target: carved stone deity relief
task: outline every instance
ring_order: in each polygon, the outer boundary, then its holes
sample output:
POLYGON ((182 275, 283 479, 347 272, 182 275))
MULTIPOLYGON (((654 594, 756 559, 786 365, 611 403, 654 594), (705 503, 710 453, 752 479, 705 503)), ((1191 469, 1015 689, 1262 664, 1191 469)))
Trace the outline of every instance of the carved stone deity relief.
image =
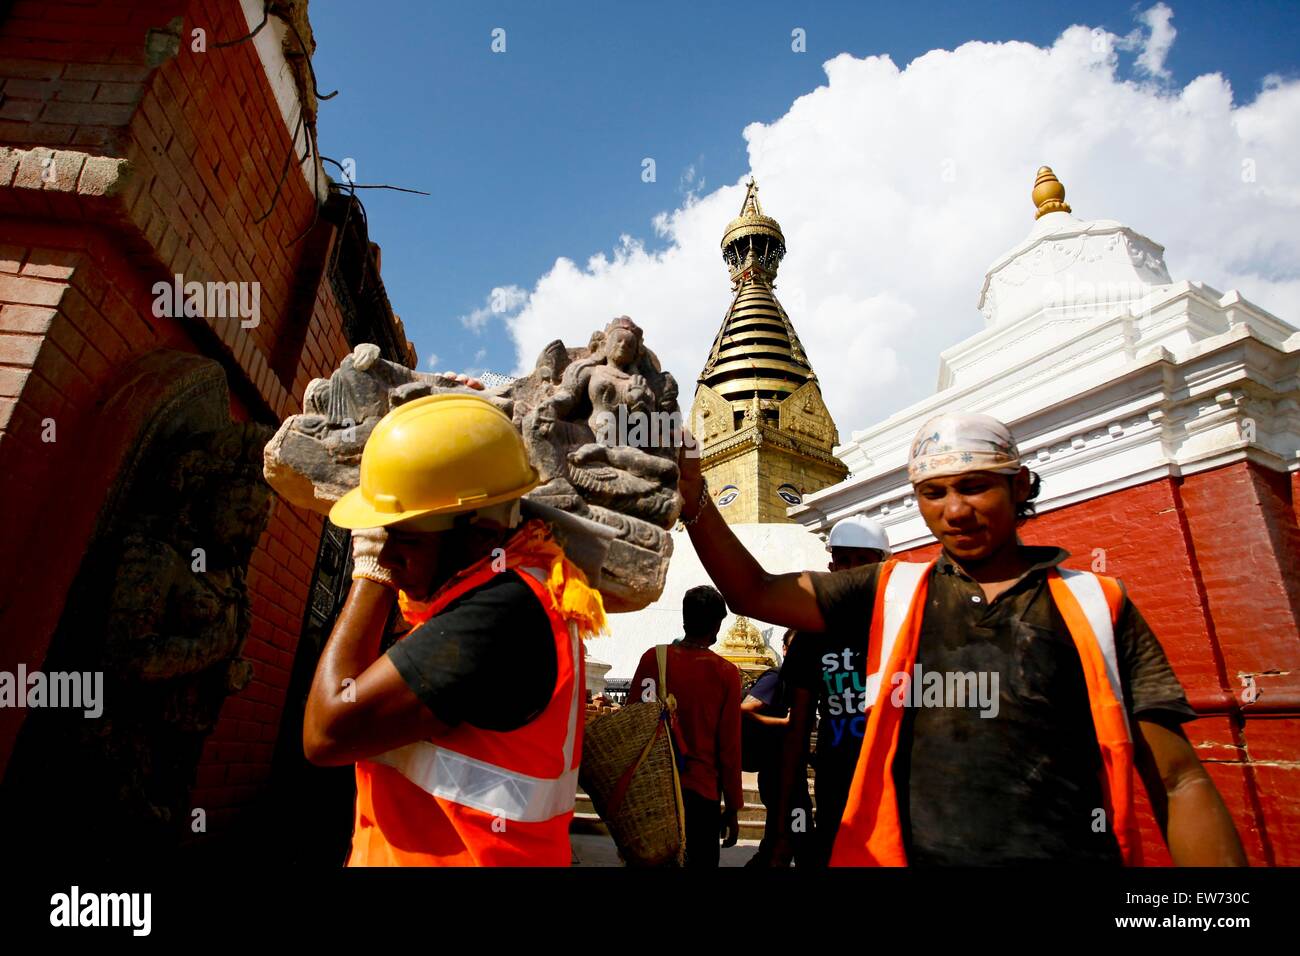
POLYGON ((47 673, 98 674, 102 682, 98 717, 67 709, 35 711, 26 720, 5 779, 6 813, 19 814, 46 840, 66 841, 69 854, 107 860, 142 859, 170 852, 197 831, 191 797, 199 759, 227 698, 248 686, 254 666, 240 654, 252 620, 246 580, 248 562, 269 520, 271 490, 261 475, 262 451, 273 430, 265 425, 231 422, 225 375, 218 363, 187 354, 163 351, 148 355, 124 371, 122 385, 102 408, 102 447, 88 446, 87 462, 117 462, 116 475, 42 668, 47 673))
MULTIPOLYGON (((329 378, 313 380, 304 394, 304 412, 285 421, 265 452, 265 477, 290 502, 325 513, 333 502, 359 483, 359 463, 364 444, 375 424, 390 408, 424 395, 447 392, 475 393, 499 406, 515 423, 544 482, 525 499, 592 523, 609 545, 595 582, 609 611, 637 610, 655 600, 662 590, 672 546, 667 530, 677 520, 677 444, 682 433, 676 382, 644 344, 642 330, 628 317, 618 317, 593 335, 585 348, 568 348, 558 339, 544 348, 531 374, 485 391, 470 390, 443 376, 418 372, 380 358, 376 346, 360 344, 329 378)), ((565 524, 560 537, 584 535, 584 524, 565 524)))

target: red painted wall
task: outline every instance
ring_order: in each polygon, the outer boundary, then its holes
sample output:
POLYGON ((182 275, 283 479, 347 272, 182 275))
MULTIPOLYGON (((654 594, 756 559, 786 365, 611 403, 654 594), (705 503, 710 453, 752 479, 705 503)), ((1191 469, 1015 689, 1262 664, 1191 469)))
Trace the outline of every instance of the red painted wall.
MULTIPOLYGON (((0 666, 39 668, 113 474, 106 462, 86 461, 91 434, 106 427, 95 416, 127 362, 154 349, 176 349, 215 358, 226 367, 233 417, 275 423, 296 412, 308 380, 329 374, 348 352, 340 311, 324 269, 333 237, 290 242, 312 223, 316 201, 294 162, 275 192, 292 141, 251 42, 217 50, 211 43, 249 33, 235 1, 34 0, 15 3, 0 25, 0 456, 0 523, 7 540, 0 558, 0 666), (177 273, 187 280, 260 282, 260 325, 244 329, 237 320, 154 318, 151 285, 177 273), (155 68, 145 61, 146 33, 183 16, 181 51, 155 68), (208 52, 191 52, 188 32, 197 25, 208 32, 208 52), (41 422, 57 422, 57 442, 41 442, 41 422), (285 341, 302 346, 286 356, 285 341)), ((210 835, 266 783, 323 520, 277 501, 247 577, 255 620, 242 654, 256 665, 253 683, 226 703, 201 764, 193 804, 207 809, 210 835)), ((0 709, 0 774, 21 726, 22 710, 0 709)))

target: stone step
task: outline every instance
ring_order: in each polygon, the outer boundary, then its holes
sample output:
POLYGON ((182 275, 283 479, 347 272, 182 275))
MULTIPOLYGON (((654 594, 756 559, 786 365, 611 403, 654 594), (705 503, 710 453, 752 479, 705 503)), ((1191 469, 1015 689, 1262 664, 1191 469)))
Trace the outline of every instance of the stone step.
POLYGON ((765 822, 748 822, 742 819, 739 826, 741 840, 761 840, 764 834, 765 826, 765 822))
POLYGON ((575 812, 569 832, 576 833, 608 835, 608 828, 598 815, 592 812, 575 812))
MULTIPOLYGON (((760 802, 746 802, 743 809, 738 816, 741 821, 756 821, 761 823, 766 818, 766 809, 760 802)), ((586 794, 579 794, 575 802, 575 814, 581 813, 595 815, 596 811, 592 802, 586 794)))
MULTIPOLYGON (((744 793, 745 802, 744 807, 739 816, 741 820, 762 820, 765 816, 766 810, 757 792, 746 789, 744 793)), ((595 808, 589 796, 582 791, 578 791, 575 803, 575 812, 595 813, 595 808)))
MULTIPOLYGON (((570 829, 570 833, 609 835, 608 828, 598 815, 585 812, 581 813, 575 812, 570 829)), ((756 841, 763 837, 765 826, 764 821, 760 820, 755 821, 742 819, 739 827, 741 840, 756 841)))

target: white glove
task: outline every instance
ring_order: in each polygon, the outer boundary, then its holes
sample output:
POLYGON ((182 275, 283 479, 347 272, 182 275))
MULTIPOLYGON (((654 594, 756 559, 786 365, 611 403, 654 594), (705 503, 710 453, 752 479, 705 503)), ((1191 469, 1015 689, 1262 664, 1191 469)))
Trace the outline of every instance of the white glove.
POLYGON ((379 563, 379 557, 387 540, 387 533, 384 528, 354 529, 352 536, 353 570, 352 580, 365 579, 377 582, 396 592, 398 587, 390 570, 379 563))

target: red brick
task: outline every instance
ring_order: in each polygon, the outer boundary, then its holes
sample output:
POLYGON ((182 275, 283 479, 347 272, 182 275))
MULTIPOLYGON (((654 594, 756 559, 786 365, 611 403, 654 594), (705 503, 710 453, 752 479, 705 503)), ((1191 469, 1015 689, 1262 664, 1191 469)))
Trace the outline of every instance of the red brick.
POLYGON ((112 128, 101 126, 78 126, 71 139, 71 144, 79 146, 88 146, 106 148, 116 141, 116 131, 112 128))
POLYGON ((20 151, 5 147, 0 147, 0 188, 8 187, 13 181, 17 171, 22 154, 20 151))
POLYGON ((26 247, 14 244, 0 244, 0 273, 15 274, 19 273, 27 253, 26 247))
POLYGON ((214 788, 226 782, 226 767, 222 765, 203 765, 197 769, 195 784, 196 791, 206 788, 214 788))
POLYGON ((36 120, 42 111, 43 105, 35 100, 11 99, 6 98, 0 108, 0 120, 20 122, 30 122, 36 120))
POLYGON ((122 104, 51 101, 46 104, 41 115, 41 121, 47 123, 98 126, 121 126, 129 122, 135 110, 134 106, 122 104))
POLYGON ((146 79, 151 71, 148 67, 124 64, 68 63, 62 74, 67 78, 114 82, 140 82, 146 79))
MULTIPOLYGON (((85 371, 51 339, 41 351, 39 363, 40 372, 54 387, 69 397, 86 394, 90 391, 91 383, 85 371)), ((61 323, 56 323, 55 328, 61 323)))
POLYGON ((30 367, 34 365, 44 339, 43 336, 19 334, 0 334, 0 364, 30 367))
POLYGON ((99 84, 94 93, 94 101, 99 102, 117 104, 136 104, 144 93, 143 85, 136 83, 122 83, 107 82, 99 84))
POLYGON ((53 95, 56 100, 69 102, 89 102, 94 99, 97 84, 92 81, 63 79, 53 84, 53 95))
POLYGON ((87 158, 83 152, 58 150, 54 153, 53 162, 47 170, 43 183, 43 189, 64 192, 74 192, 77 188, 79 177, 87 158))
POLYGON ((51 62, 43 60, 8 57, 0 57, 0 76, 15 78, 20 78, 42 80, 53 80, 59 77, 63 69, 63 64, 59 62, 51 62))
POLYGON ((54 42, 47 39, 19 36, 6 29, 5 46, 19 57, 29 59, 45 59, 63 62, 70 62, 94 59, 98 52, 94 45, 88 43, 54 42))
MULTIPOLYGON (((48 336, 73 363, 77 363, 86 347, 87 343, 97 332, 93 326, 85 331, 69 321, 60 321, 56 320, 52 325, 48 336)), ((72 296, 78 294, 73 291, 72 296)))
POLYGON ((38 189, 42 188, 47 178, 51 174, 55 155, 54 151, 46 148, 36 148, 22 153, 19 157, 18 168, 14 178, 14 185, 21 188, 38 189))
POLYGON ((275 664, 272 646, 266 642, 250 638, 246 642, 241 653, 245 657, 257 663, 257 672, 261 673, 261 665, 275 664))
POLYGON ((0 310, 0 330, 14 332, 25 332, 43 335, 48 331, 50 325, 57 313, 53 308, 23 305, 6 304, 0 310))
POLYGON ((31 305, 57 305, 66 287, 66 284, 26 277, 0 275, 0 301, 11 303, 31 305))
POLYGON ((76 127, 72 125, 41 122, 29 122, 0 121, 0 140, 5 140, 13 144, 54 145, 63 145, 71 143, 76 127))
POLYGON ((31 373, 26 369, 0 367, 0 396, 11 398, 16 398, 22 395, 23 389, 31 373))

